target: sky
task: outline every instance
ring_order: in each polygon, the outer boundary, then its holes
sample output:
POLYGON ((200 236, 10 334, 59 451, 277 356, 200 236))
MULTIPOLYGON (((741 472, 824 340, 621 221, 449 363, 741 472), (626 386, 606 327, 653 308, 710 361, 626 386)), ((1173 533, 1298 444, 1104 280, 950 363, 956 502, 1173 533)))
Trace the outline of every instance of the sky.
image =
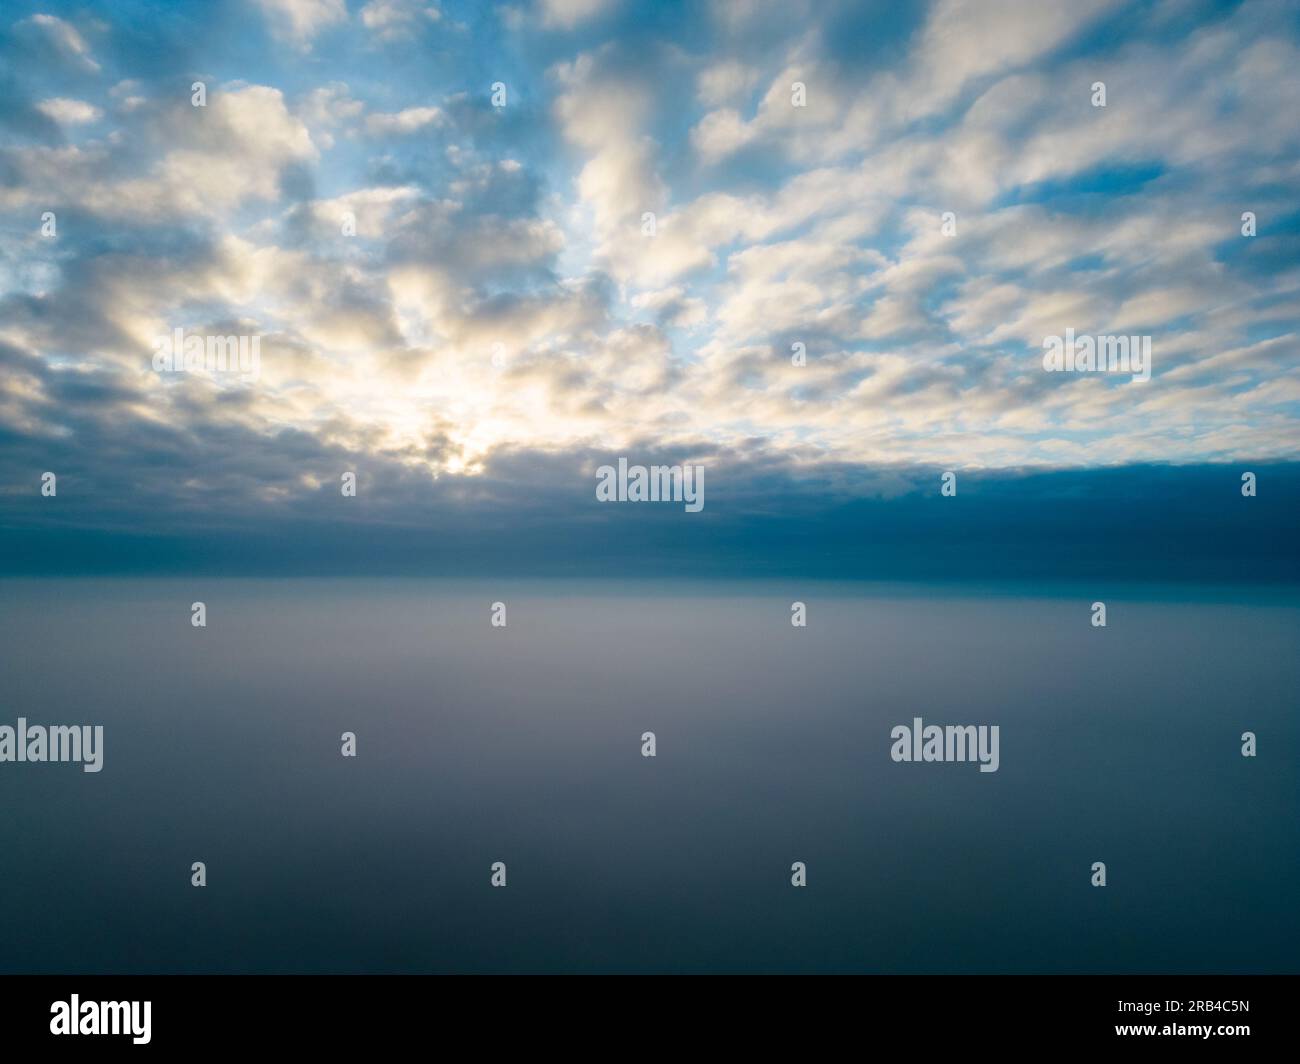
POLYGON ((6 4, 0 16, 0 572, 227 571, 649 571, 889 576, 1103 571, 1297 578, 1300 383, 1300 10, 1295 3, 1083 0, 890 2, 545 0, 537 4, 314 0, 6 4), (705 509, 597 503, 596 469, 619 459, 704 466, 705 509), (1149 337, 1150 375, 1045 372, 1044 340, 1066 335, 1149 337), (156 341, 178 329, 191 336, 259 336, 258 374, 157 371, 156 341), (1241 498, 1241 471, 1261 477, 1257 498, 1241 498), (938 494, 947 471, 958 474, 956 497, 938 494), (346 471, 357 474, 357 497, 339 492, 346 471), (57 473, 57 495, 40 494, 45 471, 57 473))

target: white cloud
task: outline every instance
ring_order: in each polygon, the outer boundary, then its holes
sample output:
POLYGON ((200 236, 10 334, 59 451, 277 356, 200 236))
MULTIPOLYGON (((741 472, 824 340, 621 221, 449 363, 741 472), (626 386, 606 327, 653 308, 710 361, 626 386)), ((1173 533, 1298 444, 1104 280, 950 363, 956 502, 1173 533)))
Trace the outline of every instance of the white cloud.
POLYGON ((745 122, 735 110, 729 108, 710 112, 690 131, 691 144, 706 164, 714 163, 732 154, 755 139, 757 132, 752 125, 745 122))
POLYGON ((439 22, 442 13, 438 7, 423 0, 372 0, 360 9, 360 17, 363 25, 382 41, 399 39, 415 31, 422 22, 426 23, 439 22))
POLYGON ((15 29, 19 34, 30 33, 42 36, 47 40, 63 55, 85 71, 98 72, 101 66, 94 58, 86 42, 78 30, 68 22, 56 16, 40 13, 31 16, 15 24, 15 29))
POLYGON ((396 113, 373 113, 366 116, 365 122, 367 131, 374 135, 404 135, 416 132, 428 126, 438 124, 443 114, 437 107, 425 106, 408 108, 396 113))
POLYGON ((737 102, 756 87, 760 75, 758 69, 734 59, 728 59, 711 65, 702 70, 697 77, 697 95, 701 102, 710 107, 716 107, 737 102))
POLYGON ((618 0, 540 0, 540 13, 542 25, 547 28, 572 29, 576 26, 608 12, 616 6, 618 0))
POLYGON ((347 9, 343 0, 255 0, 276 32, 303 49, 309 48, 313 39, 326 28, 347 21, 347 9))
POLYGON ((61 124, 73 125, 93 122, 102 117, 102 111, 97 107, 83 101, 66 98, 52 98, 41 101, 37 106, 42 113, 61 124))

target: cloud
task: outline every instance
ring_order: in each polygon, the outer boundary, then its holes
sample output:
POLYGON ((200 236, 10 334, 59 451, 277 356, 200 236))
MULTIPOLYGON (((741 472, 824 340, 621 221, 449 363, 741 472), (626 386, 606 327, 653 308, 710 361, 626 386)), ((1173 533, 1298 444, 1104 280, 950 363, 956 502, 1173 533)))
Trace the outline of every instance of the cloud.
POLYGON ((399 40, 418 30, 420 25, 438 22, 442 17, 439 7, 424 0, 372 0, 360 9, 360 18, 363 25, 381 41, 399 40))
POLYGON ((576 26, 609 12, 617 6, 618 0, 540 0, 540 15, 541 23, 545 28, 552 29, 556 28, 570 30, 576 26))
POLYGON ((286 168, 313 162, 319 155, 306 127, 288 111, 280 91, 267 86, 235 86, 211 92, 207 108, 192 108, 187 100, 150 115, 148 132, 165 145, 157 156, 140 161, 121 140, 92 141, 78 146, 20 148, 9 155, 8 164, 21 179, 7 189, 0 187, 0 202, 16 208, 43 203, 67 203, 94 214, 145 221, 162 216, 217 216, 251 199, 271 202, 279 197, 286 168))
POLYGON ((38 110, 53 120, 65 125, 77 125, 96 121, 104 114, 100 109, 83 101, 65 98, 50 98, 37 104, 38 110))
POLYGON ((348 16, 344 0, 254 0, 276 33, 305 50, 309 49, 314 38, 329 27, 346 21, 348 16))
POLYGON ((738 101, 752 91, 760 77, 760 71, 755 67, 734 59, 730 59, 705 67, 697 77, 697 94, 703 104, 714 107, 738 101))
POLYGON ((342 4, 277 5, 237 34, 204 8, 150 28, 144 43, 110 12, 99 24, 32 15, 0 34, 5 73, 0 116, 0 205, 10 225, 0 246, 0 441, 24 462, 60 461, 102 485, 148 484, 150 506, 218 507, 225 491, 256 507, 312 508, 342 462, 369 463, 406 501, 386 516, 410 521, 426 491, 445 499, 527 495, 511 477, 542 470, 559 485, 595 453, 652 446, 667 454, 711 453, 753 473, 741 494, 763 501, 762 481, 865 487, 889 467, 999 470, 1300 459, 1294 362, 1300 347, 1300 273, 1292 192, 1300 178, 1300 40, 1277 4, 1253 2, 1169 18, 1097 4, 918 6, 870 59, 854 54, 888 30, 876 8, 829 2, 695 6, 668 20, 632 5, 502 11, 454 30, 422 4, 365 3, 350 41, 342 4), (262 374, 257 382, 152 372, 150 339, 175 328, 262 336, 262 374), (1151 381, 1041 371, 1042 339, 1066 331, 1151 335, 1151 381), (157 457, 205 440, 228 449, 209 467, 185 461, 183 480, 155 475, 157 457), (436 61, 393 45, 422 29, 436 61), (190 81, 208 82, 208 107, 190 106, 190 81), (512 86, 505 109, 488 101, 497 77, 512 86), (1108 106, 1090 105, 1093 81, 1107 82, 1108 106), (790 83, 806 83, 808 107, 793 107, 790 83), (1257 236, 1240 233, 1245 210, 1257 214, 1257 236), (207 71, 239 70, 248 81, 225 82, 207 71), (152 55, 180 57, 161 77, 152 55))
POLYGON ((21 38, 50 46, 59 58, 84 71, 97 72, 101 69, 81 33, 70 23, 56 16, 38 13, 15 24, 14 31, 21 38))
POLYGON ((436 107, 410 107, 395 113, 376 113, 368 114, 365 120, 367 131, 373 135, 405 135, 415 133, 428 126, 438 124, 442 117, 442 112, 436 107))

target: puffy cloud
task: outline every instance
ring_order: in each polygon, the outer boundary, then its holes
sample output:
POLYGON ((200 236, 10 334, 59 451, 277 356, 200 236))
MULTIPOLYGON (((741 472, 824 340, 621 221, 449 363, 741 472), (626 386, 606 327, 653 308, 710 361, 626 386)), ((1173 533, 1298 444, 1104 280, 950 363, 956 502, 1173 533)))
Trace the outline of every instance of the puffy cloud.
POLYGON ((415 31, 423 23, 433 23, 441 20, 441 12, 437 5, 420 0, 371 0, 360 9, 360 18, 364 26, 380 40, 385 41, 400 39, 415 31))
POLYGON ((396 113, 374 113, 367 115, 365 120, 367 131, 374 135, 405 135, 415 133, 429 126, 438 124, 443 114, 437 107, 425 106, 408 108, 396 113))
POLYGON ((64 98, 51 98, 40 102, 37 106, 40 111, 55 121, 67 125, 76 125, 97 121, 103 113, 99 108, 80 100, 64 98))
POLYGON ((276 32, 290 40, 298 46, 305 49, 310 48, 312 40, 325 28, 347 21, 347 10, 344 0, 255 0, 276 32))

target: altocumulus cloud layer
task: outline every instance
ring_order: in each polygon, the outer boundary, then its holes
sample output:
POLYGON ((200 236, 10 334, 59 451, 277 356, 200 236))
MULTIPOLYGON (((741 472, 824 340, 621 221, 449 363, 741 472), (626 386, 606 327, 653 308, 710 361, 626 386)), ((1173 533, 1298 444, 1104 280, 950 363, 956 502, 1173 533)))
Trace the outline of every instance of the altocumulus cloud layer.
POLYGON ((903 565, 904 542, 1025 539, 1032 546, 986 550, 989 570, 1038 569, 1022 555, 1071 556, 1129 531, 1114 515, 1148 512, 1151 539, 1243 542, 1224 522, 1241 468, 1268 471, 1251 515, 1256 559, 1274 559, 1295 527, 1296 485, 1300 278, 1300 31, 1293 3, 1064 0, 965 3, 549 0, 533 5, 369 0, 234 0, 212 3, 8 4, 0 30, 0 443, 4 569, 32 570, 247 563, 269 569, 454 554, 459 565, 531 556, 544 569, 609 546, 613 556, 732 559, 733 568, 787 571, 813 535, 826 576, 854 570, 868 529, 887 568, 903 565), (619 456, 706 465, 708 505, 698 516, 594 504, 594 468, 619 456), (1042 341, 1065 332, 1151 336, 1153 378, 1042 372, 1042 341), (197 335, 261 334, 260 377, 154 372, 153 338, 178 328, 197 335), (985 515, 966 527, 930 508, 941 470, 956 470, 985 515), (340 499, 341 471, 358 471, 359 497, 340 499), (58 499, 38 496, 44 470, 59 473, 58 499), (191 106, 193 82, 206 84, 207 107, 191 106), (806 85, 806 107, 791 107, 792 83, 806 85), (1257 216, 1257 236, 1242 236, 1244 211, 1257 216))

